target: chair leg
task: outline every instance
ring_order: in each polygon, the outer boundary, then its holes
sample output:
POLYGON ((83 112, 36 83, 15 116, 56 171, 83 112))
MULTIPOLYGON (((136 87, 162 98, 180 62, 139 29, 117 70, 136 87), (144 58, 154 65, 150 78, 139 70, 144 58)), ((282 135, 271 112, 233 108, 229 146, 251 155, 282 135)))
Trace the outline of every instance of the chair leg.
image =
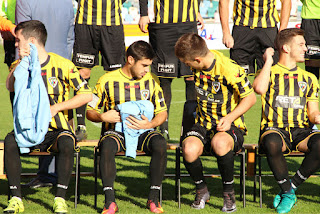
POLYGON ((160 193, 159 199, 160 197, 160 204, 162 207, 162 183, 160 186, 160 192, 159 195, 160 193))
POLYGON ((176 150, 176 164, 175 181, 176 197, 177 202, 178 200, 178 204, 179 210, 181 206, 180 183, 180 161, 181 151, 180 147, 177 147, 176 150))
POLYGON ((79 192, 77 191, 80 189, 78 189, 80 185, 79 186, 80 172, 79 167, 80 161, 80 157, 79 152, 77 152, 75 153, 76 159, 76 165, 75 180, 75 200, 74 205, 76 210, 77 207, 78 197, 79 192))
POLYGON ((255 154, 254 169, 254 189, 253 194, 254 202, 256 202, 256 184, 257 180, 256 182, 257 170, 257 146, 255 149, 255 154))
POLYGON ((245 161, 246 159, 245 152, 243 152, 242 159, 242 174, 241 174, 243 178, 242 181, 243 179, 242 183, 243 197, 243 206, 245 209, 246 205, 246 176, 245 161))
POLYGON ((259 190, 260 204, 260 208, 262 208, 262 182, 261 178, 262 180, 261 171, 261 157, 259 154, 258 158, 259 170, 259 190))
POLYGON ((98 159, 97 155, 98 157, 97 153, 97 149, 95 146, 94 153, 94 180, 95 178, 94 183, 94 207, 96 210, 97 206, 97 157, 98 159))
POLYGON ((240 201, 243 201, 243 175, 242 177, 243 169, 243 164, 242 159, 243 155, 244 154, 240 153, 238 155, 240 158, 240 201))

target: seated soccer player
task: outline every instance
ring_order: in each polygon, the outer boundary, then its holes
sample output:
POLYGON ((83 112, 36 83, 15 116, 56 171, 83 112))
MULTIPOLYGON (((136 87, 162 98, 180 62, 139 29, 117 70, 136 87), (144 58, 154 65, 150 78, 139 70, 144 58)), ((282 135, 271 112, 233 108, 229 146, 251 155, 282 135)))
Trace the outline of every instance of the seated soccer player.
POLYGON ((191 130, 185 134, 182 144, 183 150, 184 163, 196 186, 196 197, 191 207, 197 209, 203 209, 205 206, 205 202, 209 200, 210 196, 203 174, 203 169, 201 161, 198 157, 204 152, 208 152, 217 157, 218 168, 221 174, 223 186, 223 192, 224 204, 222 210, 224 212, 232 212, 236 210, 235 195, 233 186, 234 162, 234 153, 241 149, 244 140, 243 135, 245 135, 247 130, 244 122, 243 114, 254 105, 256 98, 250 83, 245 73, 244 69, 218 51, 210 51, 201 37, 196 34, 184 34, 177 42, 175 46, 175 53, 179 59, 187 65, 194 69, 193 73, 194 77, 197 94, 197 101, 198 105, 196 113, 195 123, 191 130))
POLYGON ((304 55, 307 50, 304 38, 304 30, 294 28, 283 30, 278 33, 275 43, 280 55, 280 59, 277 65, 272 66, 273 61, 272 56, 274 52, 273 48, 268 48, 264 55, 265 64, 254 80, 253 86, 255 91, 259 94, 261 94, 262 110, 259 152, 266 155, 269 166, 280 188, 279 194, 275 196, 273 204, 278 213, 288 213, 297 201, 295 193, 299 185, 303 183, 306 179, 320 168, 320 131, 312 129, 313 124, 320 124, 320 114, 318 104, 318 99, 319 87, 317 78, 313 74, 303 70, 297 66, 297 62, 304 62, 304 55), (287 164, 283 155, 297 150, 305 153, 305 157, 299 169, 291 180, 289 178, 287 164))
MULTIPOLYGON (((85 104, 92 100, 92 93, 90 88, 84 80, 80 77, 79 73, 72 62, 60 56, 53 53, 47 53, 45 50, 45 45, 47 34, 44 24, 39 21, 34 20, 19 23, 15 29, 16 39, 16 47, 18 48, 20 59, 24 60, 23 58, 29 56, 31 48, 30 43, 37 49, 38 57, 41 67, 41 72, 39 79, 44 81, 45 89, 49 95, 43 98, 50 100, 50 106, 48 102, 48 117, 52 116, 48 131, 45 136, 44 141, 30 150, 37 149, 41 151, 52 151, 58 153, 56 157, 57 161, 56 164, 58 177, 57 186, 57 190, 54 201, 53 209, 55 213, 67 213, 67 206, 64 199, 68 187, 73 165, 75 142, 75 136, 71 127, 68 123, 68 110, 76 108, 85 104), (78 94, 69 100, 69 89, 73 88, 78 94)), ((4 209, 4 213, 16 213, 24 211, 24 207, 21 197, 20 172, 21 174, 20 148, 21 150, 20 141, 16 142, 15 135, 12 131, 6 137, 4 141, 5 165, 8 180, 12 196, 13 196, 9 203, 8 207, 4 209)), ((13 74, 14 68, 10 73, 7 79, 7 86, 10 91, 14 91, 16 86, 13 74)), ((19 64, 21 60, 17 60, 14 64, 19 64)), ((28 101, 35 102, 36 99, 28 101)))
POLYGON ((132 101, 147 100, 152 102, 151 106, 154 106, 154 117, 150 121, 146 116, 141 115, 142 119, 140 120, 132 116, 126 118, 127 128, 135 130, 146 130, 139 135, 137 149, 151 155, 150 170, 150 187, 147 205, 151 212, 162 214, 163 210, 159 202, 159 193, 166 167, 166 141, 163 136, 153 129, 165 121, 167 117, 167 109, 159 83, 158 79, 153 73, 149 72, 149 68, 155 55, 150 45, 143 41, 138 41, 129 46, 126 55, 127 63, 121 68, 104 74, 98 81, 95 87, 93 101, 88 104, 87 118, 94 122, 103 122, 102 133, 99 144, 100 154, 101 152, 100 167, 101 177, 103 184, 103 190, 105 194, 105 205, 102 213, 107 214, 114 213, 119 209, 115 201, 114 183, 116 176, 115 153, 126 150, 126 145, 130 143, 123 132, 115 130, 115 124, 121 121, 120 116, 121 112, 117 111, 117 105, 132 101), (105 105, 104 113, 100 113, 101 108, 105 105))

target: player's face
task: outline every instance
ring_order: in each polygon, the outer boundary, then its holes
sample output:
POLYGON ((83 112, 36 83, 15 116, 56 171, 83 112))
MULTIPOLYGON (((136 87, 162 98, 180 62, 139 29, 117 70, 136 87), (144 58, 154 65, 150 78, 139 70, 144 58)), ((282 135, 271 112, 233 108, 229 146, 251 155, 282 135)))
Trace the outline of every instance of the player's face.
POLYGON ((15 47, 18 48, 19 53, 19 57, 21 58, 27 55, 30 55, 28 54, 30 50, 29 42, 30 44, 30 41, 31 43, 30 38, 26 40, 24 36, 23 36, 21 32, 23 31, 21 30, 19 30, 16 34, 15 47))
POLYGON ((152 60, 143 58, 143 59, 136 61, 135 62, 131 68, 130 70, 131 70, 132 77, 137 78, 135 79, 140 79, 144 76, 150 71, 149 67, 152 63, 152 60))
POLYGON ((298 36, 293 37, 289 45, 290 47, 291 52, 290 53, 291 58, 295 60, 297 62, 304 62, 305 60, 305 53, 307 50, 306 44, 305 40, 303 36, 298 35, 298 36))

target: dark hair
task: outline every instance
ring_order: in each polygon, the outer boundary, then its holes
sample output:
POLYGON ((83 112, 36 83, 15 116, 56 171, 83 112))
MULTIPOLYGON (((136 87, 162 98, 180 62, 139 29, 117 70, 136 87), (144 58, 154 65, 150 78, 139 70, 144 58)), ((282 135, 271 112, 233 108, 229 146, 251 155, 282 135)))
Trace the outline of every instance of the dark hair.
POLYGON ((178 40, 175 45, 175 54, 179 59, 194 60, 196 56, 197 57, 203 57, 207 55, 209 51, 205 41, 197 34, 195 33, 189 33, 182 35, 178 40))
POLYGON ((283 46, 283 45, 287 44, 291 41, 293 37, 300 35, 300 36, 304 36, 304 30, 297 28, 288 28, 279 32, 276 37, 275 41, 275 45, 276 49, 280 52, 283 46))
POLYGON ((15 33, 17 33, 20 29, 21 31, 21 33, 25 39, 29 39, 31 37, 35 37, 38 42, 38 43, 43 45, 44 47, 46 42, 47 36, 47 32, 44 24, 41 22, 37 20, 30 20, 32 21, 27 21, 19 23, 16 27, 15 29, 15 33))
POLYGON ((135 60, 136 61, 143 59, 143 58, 153 60, 153 59, 155 56, 155 54, 150 44, 144 41, 140 40, 131 44, 127 50, 126 55, 127 59, 129 57, 127 56, 132 56, 135 60))

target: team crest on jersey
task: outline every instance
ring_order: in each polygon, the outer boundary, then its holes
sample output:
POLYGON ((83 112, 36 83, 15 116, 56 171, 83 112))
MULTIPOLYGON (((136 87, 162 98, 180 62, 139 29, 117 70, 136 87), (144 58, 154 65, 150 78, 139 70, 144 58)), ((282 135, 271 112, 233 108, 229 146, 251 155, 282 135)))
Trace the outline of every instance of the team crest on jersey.
POLYGON ((54 88, 56 87, 58 83, 58 79, 55 77, 50 77, 48 80, 50 85, 54 88))
POLYGON ((212 85, 215 92, 218 92, 220 89, 220 82, 212 82, 212 85))
POLYGON ((141 92, 141 96, 143 100, 148 100, 150 92, 148 91, 150 90, 145 89, 140 91, 141 92))
POLYGON ((305 91, 307 87, 307 83, 305 82, 298 82, 299 87, 303 93, 305 91))

